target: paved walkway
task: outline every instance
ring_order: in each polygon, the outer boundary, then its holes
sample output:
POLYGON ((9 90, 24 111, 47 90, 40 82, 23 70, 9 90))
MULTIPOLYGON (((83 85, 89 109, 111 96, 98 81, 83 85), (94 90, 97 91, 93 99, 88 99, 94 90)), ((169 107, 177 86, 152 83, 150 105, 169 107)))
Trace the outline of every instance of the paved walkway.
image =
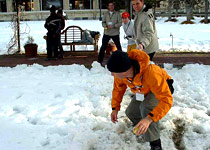
MULTIPOLYGON (((16 55, 1 55, 0 58, 0 66, 3 67, 14 67, 17 65, 22 64, 26 64, 31 65, 35 63, 38 64, 45 66, 56 65, 65 65, 78 64, 82 64, 89 68, 90 68, 93 61, 97 61, 97 57, 96 55, 90 56, 65 56, 64 59, 45 61, 46 55, 40 55, 35 58, 28 58, 23 55, 18 54, 16 55)), ((167 53, 169 54, 163 53, 157 53, 154 58, 154 62, 159 65, 161 65, 164 63, 170 63, 178 66, 182 66, 186 64, 192 64, 197 63, 206 65, 210 65, 210 53, 167 53)), ((103 63, 105 65, 107 60, 109 56, 106 56, 103 63)))

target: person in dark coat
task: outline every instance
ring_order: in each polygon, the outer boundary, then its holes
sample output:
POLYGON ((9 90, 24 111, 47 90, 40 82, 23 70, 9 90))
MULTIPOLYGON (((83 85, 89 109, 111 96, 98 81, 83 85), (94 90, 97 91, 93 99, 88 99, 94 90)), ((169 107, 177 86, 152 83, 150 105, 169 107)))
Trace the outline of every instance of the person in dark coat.
MULTIPOLYGON (((65 27, 65 19, 63 15, 63 11, 64 10, 60 9, 57 11, 57 15, 60 17, 61 21, 61 28, 60 32, 61 34, 61 29, 62 31, 65 27)), ((63 48, 61 42, 61 36, 60 34, 59 40, 59 58, 63 58, 64 57, 64 53, 63 48)))
POLYGON ((52 7, 50 9, 50 15, 46 20, 44 27, 48 30, 47 35, 47 59, 45 60, 50 60, 52 59, 52 55, 54 57, 54 59, 58 59, 58 52, 59 40, 61 28, 61 21, 60 17, 56 14, 56 8, 53 4, 52 7), (51 54, 55 54, 53 55, 51 54))

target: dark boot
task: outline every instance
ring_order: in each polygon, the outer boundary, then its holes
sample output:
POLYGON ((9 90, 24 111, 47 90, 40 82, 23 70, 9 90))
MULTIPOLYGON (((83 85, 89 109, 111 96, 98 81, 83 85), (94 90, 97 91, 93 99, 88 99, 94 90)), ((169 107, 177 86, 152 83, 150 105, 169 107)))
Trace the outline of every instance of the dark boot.
POLYGON ((158 140, 150 142, 151 150, 162 150, 161 144, 161 140, 159 138, 158 140))

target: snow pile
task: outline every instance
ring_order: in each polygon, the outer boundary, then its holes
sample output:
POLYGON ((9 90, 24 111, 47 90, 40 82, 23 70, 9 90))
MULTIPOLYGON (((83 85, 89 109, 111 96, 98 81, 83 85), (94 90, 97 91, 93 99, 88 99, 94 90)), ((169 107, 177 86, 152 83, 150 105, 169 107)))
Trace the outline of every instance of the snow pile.
MULTIPOLYGON (((5 67, 0 67, 0 100, 1 104, 0 109, 0 119, 1 123, 0 130, 0 149, 7 150, 29 150, 43 150, 53 149, 56 150, 88 150, 92 149, 99 150, 108 150, 112 149, 121 150, 133 150, 138 149, 145 150, 149 150, 149 144, 142 142, 140 137, 135 137, 132 132, 132 125, 126 117, 124 112, 130 100, 130 90, 127 91, 122 104, 122 108, 119 114, 119 123, 113 124, 110 120, 111 107, 110 107, 113 82, 113 78, 106 68, 101 67, 98 63, 94 62, 90 71, 82 65, 56 66, 44 67, 36 64, 31 66, 21 65, 13 68, 5 67)), ((183 148, 187 150, 206 150, 210 149, 210 90, 210 80, 208 80, 210 75, 210 66, 200 65, 186 65, 181 69, 173 68, 171 64, 166 64, 165 68, 175 81, 174 84, 175 91, 174 96, 174 105, 167 115, 160 121, 161 133, 161 138, 164 149, 168 149, 173 150, 183 148)))

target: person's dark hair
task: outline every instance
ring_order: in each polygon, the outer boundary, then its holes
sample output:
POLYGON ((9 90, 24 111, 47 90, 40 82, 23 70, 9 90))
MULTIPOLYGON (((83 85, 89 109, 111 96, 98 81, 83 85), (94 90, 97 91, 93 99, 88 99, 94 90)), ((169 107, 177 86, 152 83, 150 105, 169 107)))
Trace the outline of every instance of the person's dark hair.
POLYGON ((113 0, 109 0, 111 1, 108 1, 107 6, 111 3, 113 3, 115 7, 115 2, 113 0))
POLYGON ((134 78, 136 75, 137 74, 140 72, 140 63, 139 65, 138 61, 131 59, 131 66, 133 66, 134 70, 134 78))
POLYGON ((61 14, 62 16, 63 14, 63 10, 62 9, 58 9, 57 13, 61 14))
POLYGON ((125 72, 131 67, 132 61, 128 56, 129 55, 125 52, 123 52, 118 50, 114 52, 113 52, 109 59, 107 63, 107 67, 110 72, 121 73, 121 72, 125 72))
POLYGON ((55 4, 54 6, 53 4, 50 8, 50 12, 55 12, 56 10, 55 4))
POLYGON ((107 63, 107 67, 110 72, 120 73, 125 72, 132 66, 133 66, 134 70, 134 76, 140 72, 140 65, 137 60, 134 60, 128 57, 128 54, 125 52, 120 51, 117 51, 113 52, 109 59, 107 63))

